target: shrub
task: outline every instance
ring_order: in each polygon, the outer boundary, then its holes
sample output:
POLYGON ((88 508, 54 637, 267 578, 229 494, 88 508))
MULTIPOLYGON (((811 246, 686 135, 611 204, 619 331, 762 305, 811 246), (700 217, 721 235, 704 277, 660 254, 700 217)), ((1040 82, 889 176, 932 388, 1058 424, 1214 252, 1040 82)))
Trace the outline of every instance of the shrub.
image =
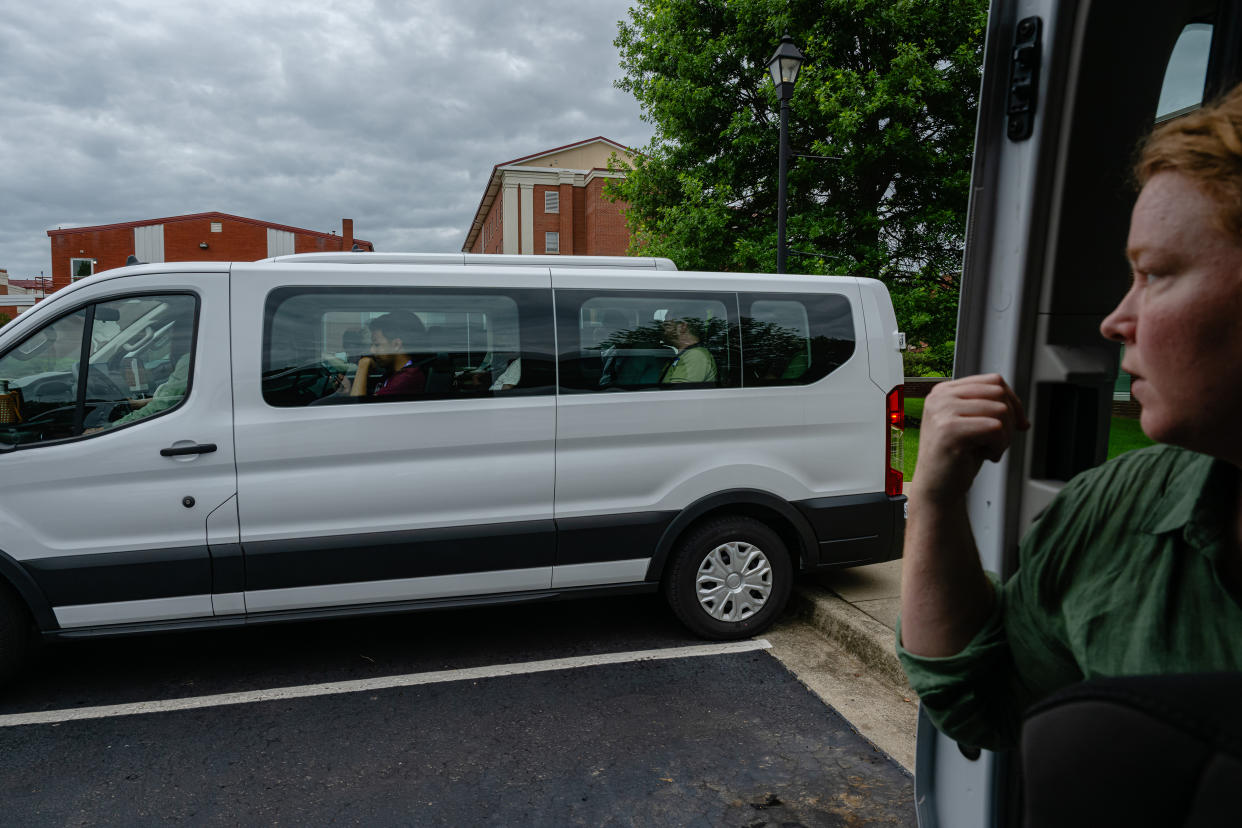
POLYGON ((953 361, 954 345, 953 340, 933 346, 928 346, 914 350, 903 351, 903 370, 906 377, 945 377, 951 375, 953 361))

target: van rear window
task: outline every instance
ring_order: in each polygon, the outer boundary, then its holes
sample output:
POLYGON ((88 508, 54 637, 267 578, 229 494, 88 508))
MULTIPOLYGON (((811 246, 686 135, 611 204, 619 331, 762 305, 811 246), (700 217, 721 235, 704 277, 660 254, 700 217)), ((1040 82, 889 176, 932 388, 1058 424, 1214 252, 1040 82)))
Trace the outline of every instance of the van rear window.
POLYGON ((744 386, 804 385, 822 379, 844 364, 854 353, 856 340, 852 309, 847 297, 831 294, 741 294, 741 337, 744 355, 744 386))
POLYGON ((565 392, 629 391, 672 391, 696 388, 725 388, 811 384, 829 375, 854 355, 856 342, 853 308, 848 298, 839 294, 742 293, 698 294, 686 292, 606 291, 558 290, 557 299, 560 387, 565 392))

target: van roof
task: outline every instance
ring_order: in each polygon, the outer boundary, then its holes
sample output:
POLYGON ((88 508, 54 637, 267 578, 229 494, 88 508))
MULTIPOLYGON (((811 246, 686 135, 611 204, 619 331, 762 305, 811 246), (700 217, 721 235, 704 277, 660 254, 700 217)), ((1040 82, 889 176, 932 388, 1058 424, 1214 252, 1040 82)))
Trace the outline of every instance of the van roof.
POLYGON ((363 252, 318 252, 278 256, 260 260, 266 262, 353 264, 392 264, 526 266, 574 268, 625 268, 676 271, 678 266, 669 258, 616 256, 530 255, 459 253, 385 253, 363 252))

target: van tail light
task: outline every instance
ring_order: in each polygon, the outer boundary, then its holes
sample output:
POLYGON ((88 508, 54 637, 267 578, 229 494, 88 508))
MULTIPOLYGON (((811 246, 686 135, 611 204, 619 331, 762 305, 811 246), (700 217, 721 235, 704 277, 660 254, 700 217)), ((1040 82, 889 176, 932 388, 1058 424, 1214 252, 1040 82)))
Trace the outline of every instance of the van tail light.
POLYGON ((898 385, 888 393, 886 400, 887 434, 886 444, 887 464, 885 472, 885 491, 887 496, 897 496, 902 494, 903 488, 904 399, 904 386, 898 385))

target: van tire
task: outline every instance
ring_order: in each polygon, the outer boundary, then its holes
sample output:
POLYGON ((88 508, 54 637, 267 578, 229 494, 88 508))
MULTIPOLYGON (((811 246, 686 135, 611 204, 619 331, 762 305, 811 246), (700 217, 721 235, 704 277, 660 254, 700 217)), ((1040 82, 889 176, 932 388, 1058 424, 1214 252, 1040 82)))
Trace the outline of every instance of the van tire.
POLYGON ((759 521, 744 517, 728 517, 710 520, 691 530, 677 545, 663 584, 666 599, 678 619, 700 637, 713 640, 738 640, 760 633, 773 623, 787 602, 792 587, 793 567, 787 548, 777 533, 759 521))
POLYGON ((31 630, 31 619, 24 604, 7 584, 0 583, 0 687, 8 684, 20 673, 30 653, 32 641, 31 630))

